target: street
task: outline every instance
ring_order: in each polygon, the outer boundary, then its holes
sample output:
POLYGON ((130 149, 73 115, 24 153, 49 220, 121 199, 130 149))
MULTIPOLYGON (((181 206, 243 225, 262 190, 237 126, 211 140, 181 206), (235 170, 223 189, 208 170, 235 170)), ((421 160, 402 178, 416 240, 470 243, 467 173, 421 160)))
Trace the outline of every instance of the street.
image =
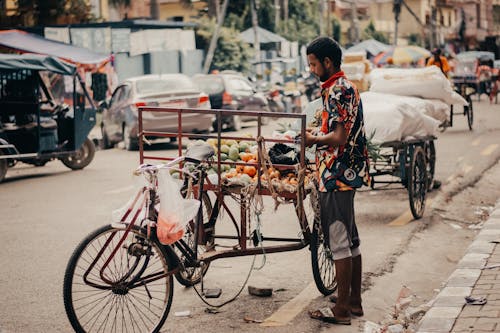
MULTIPOLYGON (((394 187, 381 190, 362 189, 356 194, 357 223, 360 231, 363 255, 365 315, 362 320, 378 321, 384 318, 402 286, 407 285, 416 293, 421 304, 429 301, 455 266, 454 260, 462 254, 475 230, 466 226, 479 223, 484 216, 477 212, 493 205, 500 196, 500 178, 487 179, 491 186, 475 186, 488 169, 498 165, 500 157, 500 104, 490 105, 483 95, 481 102, 474 98, 474 130, 469 132, 465 116, 454 115, 454 126, 439 134, 436 144, 437 158, 435 178, 442 182, 442 188, 429 193, 424 217, 416 222, 410 218, 407 190, 394 187)), ((93 162, 82 171, 71 171, 58 161, 54 161, 41 168, 21 164, 8 171, 4 183, 0 184, 0 296, 0 332, 72 332, 64 310, 62 288, 65 267, 74 248, 91 231, 111 221, 111 212, 125 204, 134 193, 138 180, 131 174, 139 162, 139 153, 115 148, 97 151, 93 162)), ((331 326, 309 319, 306 311, 326 304, 327 300, 315 288, 311 271, 310 251, 306 248, 299 251, 257 256, 252 266, 253 257, 222 259, 212 263, 204 281, 204 288, 222 288, 221 298, 208 300, 215 306, 237 295, 251 269, 250 286, 274 288, 273 297, 261 298, 249 295, 246 286, 236 300, 212 313, 205 311, 209 307, 198 298, 196 292, 175 282, 173 304, 162 332, 305 332, 332 331, 331 326), (189 316, 179 316, 188 310, 189 316), (273 314, 272 319, 260 324, 273 314), (284 306, 288 311, 279 311, 284 306)), ((264 236, 296 237, 299 232, 298 222, 290 205, 282 205, 274 213, 272 199, 264 198, 265 210, 262 217, 264 236)), ((177 144, 161 143, 149 148, 148 152, 155 155, 176 156, 177 144)), ((355 320, 352 326, 334 331, 351 332, 357 329, 355 320)), ((270 132, 276 124, 272 122, 265 130, 270 132)), ((252 128, 244 128, 238 133, 244 133, 252 128)))

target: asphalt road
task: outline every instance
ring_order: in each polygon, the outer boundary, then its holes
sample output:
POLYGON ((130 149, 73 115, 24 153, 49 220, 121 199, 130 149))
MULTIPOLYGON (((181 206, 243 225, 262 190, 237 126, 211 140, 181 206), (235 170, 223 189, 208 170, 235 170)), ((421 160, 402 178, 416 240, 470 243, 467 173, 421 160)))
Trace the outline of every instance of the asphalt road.
MULTIPOLYGON (((97 152, 94 161, 82 171, 71 171, 55 160, 42 167, 19 165, 8 171, 6 181, 0 185, 0 305, 0 332, 70 332, 71 328, 65 314, 62 297, 62 284, 65 267, 74 248, 86 234, 111 220, 111 211, 124 205, 133 194, 138 181, 131 173, 139 163, 138 153, 115 149, 97 152)), ((385 274, 391 272, 399 257, 409 249, 411 240, 439 216, 432 208, 467 219, 475 219, 474 206, 461 205, 461 211, 449 212, 446 206, 453 195, 474 184, 500 158, 500 105, 491 105, 484 100, 475 104, 475 123, 473 131, 469 131, 464 116, 455 116, 453 127, 440 134, 436 142, 437 154, 436 178, 443 182, 442 190, 430 192, 427 213, 420 221, 412 221, 408 216, 408 195, 404 189, 388 189, 377 191, 362 189, 356 196, 357 220, 361 234, 364 259, 364 285, 367 294, 385 274)), ((164 332, 314 332, 330 328, 308 319, 306 311, 325 302, 313 286, 309 250, 304 250, 256 257, 254 268, 264 265, 261 269, 252 271, 248 285, 274 288, 272 298, 259 298, 249 295, 245 288, 236 301, 220 309, 218 314, 205 313, 207 305, 200 301, 193 290, 176 284, 172 309, 164 327, 164 332), (274 314, 274 320, 282 320, 284 326, 269 328, 245 320, 262 321, 274 314), (298 315, 289 317, 278 309, 283 307, 298 315), (174 314, 189 310, 190 317, 181 317, 174 314)), ((222 297, 210 301, 217 304, 232 298, 242 286, 252 266, 252 257, 225 259, 213 262, 205 280, 205 287, 222 289, 222 297)), ((280 206, 275 213, 272 208, 272 202, 266 197, 263 218, 263 234, 269 236, 295 237, 299 231, 294 212, 289 205, 280 206)), ((423 301, 432 297, 434 288, 438 288, 453 266, 449 263, 443 265, 429 278, 412 277, 423 301)), ((157 144, 147 150, 154 155, 175 156, 177 145, 157 144)), ((384 305, 367 309, 366 319, 374 320, 384 316, 384 305)), ((459 255, 462 248, 451 243, 447 248, 439 248, 451 255, 459 255)), ((403 275, 391 284, 396 291, 408 277, 403 275)), ((387 300, 378 294, 381 304, 390 302, 393 296, 388 290, 387 300)), ((246 127, 241 132, 254 132, 256 127, 246 127)), ((271 123, 265 131, 271 131, 276 124, 271 123)), ((428 258, 429 262, 439 258, 428 258)))

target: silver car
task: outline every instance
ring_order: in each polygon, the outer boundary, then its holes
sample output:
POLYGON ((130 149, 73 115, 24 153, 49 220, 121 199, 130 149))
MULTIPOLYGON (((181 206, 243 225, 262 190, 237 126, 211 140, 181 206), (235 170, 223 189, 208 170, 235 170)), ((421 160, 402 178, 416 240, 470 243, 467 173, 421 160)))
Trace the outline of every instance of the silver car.
MULTIPOLYGON (((211 109, 209 97, 195 86, 189 77, 183 74, 164 74, 160 75, 148 75, 130 78, 123 82, 115 89, 109 102, 102 105, 103 110, 101 127, 103 144, 104 149, 124 140, 126 150, 134 150, 138 148, 138 108, 142 106, 153 106, 179 108, 190 108, 211 109)), ((155 112, 143 112, 143 129, 147 131, 168 132, 178 132, 178 127, 177 113, 155 112)), ((183 113, 182 118, 182 133, 208 133, 211 129, 214 116, 209 113, 183 113)))

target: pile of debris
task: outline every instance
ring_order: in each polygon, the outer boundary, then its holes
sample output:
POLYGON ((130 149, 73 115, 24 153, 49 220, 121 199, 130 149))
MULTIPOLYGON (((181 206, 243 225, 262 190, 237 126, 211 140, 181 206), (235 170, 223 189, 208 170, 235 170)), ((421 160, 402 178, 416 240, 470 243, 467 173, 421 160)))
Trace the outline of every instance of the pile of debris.
POLYGON ((409 288, 403 286, 399 293, 399 294, 393 309, 386 319, 379 323, 375 323, 370 321, 366 321, 364 327, 364 333, 412 333, 418 330, 420 320, 430 308, 431 302, 416 307, 411 304, 415 299, 416 297, 409 288))

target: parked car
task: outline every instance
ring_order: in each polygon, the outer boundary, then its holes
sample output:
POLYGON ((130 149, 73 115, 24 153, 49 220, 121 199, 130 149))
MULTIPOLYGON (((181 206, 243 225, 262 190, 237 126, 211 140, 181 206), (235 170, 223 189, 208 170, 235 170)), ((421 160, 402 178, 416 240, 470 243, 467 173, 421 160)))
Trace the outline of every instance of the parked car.
MULTIPOLYGON (((109 102, 102 105, 103 110, 101 127, 103 144, 103 148, 109 148, 114 144, 123 140, 127 150, 135 150, 138 146, 138 108, 142 106, 153 106, 183 108, 191 108, 210 109, 210 103, 208 95, 200 91, 189 77, 183 74, 164 74, 160 75, 148 75, 130 78, 126 80, 115 89, 109 102)), ((178 128, 177 114, 172 113, 146 112, 143 116, 143 130, 163 132, 177 132, 178 128)), ((214 117, 210 114, 186 113, 182 115, 183 133, 208 133, 211 129, 214 117)))
MULTIPOLYGON (((259 111, 270 111, 267 99, 263 94, 255 90, 249 80, 242 75, 236 72, 221 72, 216 74, 194 75, 193 80, 200 90, 208 94, 209 96, 212 109, 236 110, 259 111)), ((223 127, 230 128, 234 130, 240 130, 243 122, 256 120, 256 117, 234 115, 222 118, 223 127)), ((266 125, 270 119, 266 117, 262 117, 262 123, 266 125)), ((214 128, 217 128, 217 124, 214 122, 214 128)))

